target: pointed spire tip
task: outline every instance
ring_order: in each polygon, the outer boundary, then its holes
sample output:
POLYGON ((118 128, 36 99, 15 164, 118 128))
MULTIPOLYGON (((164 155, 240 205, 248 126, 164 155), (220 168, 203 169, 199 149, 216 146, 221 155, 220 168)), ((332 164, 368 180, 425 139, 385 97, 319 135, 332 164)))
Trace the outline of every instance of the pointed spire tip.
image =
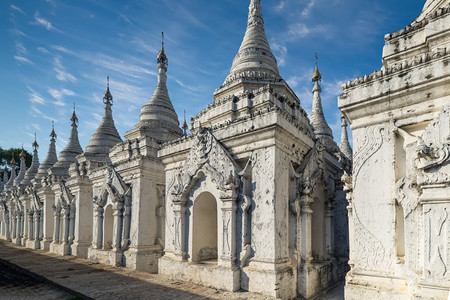
POLYGON ((112 106, 113 104, 113 98, 110 92, 109 85, 109 76, 107 76, 107 89, 103 97, 103 102, 104 104, 108 104, 112 106))

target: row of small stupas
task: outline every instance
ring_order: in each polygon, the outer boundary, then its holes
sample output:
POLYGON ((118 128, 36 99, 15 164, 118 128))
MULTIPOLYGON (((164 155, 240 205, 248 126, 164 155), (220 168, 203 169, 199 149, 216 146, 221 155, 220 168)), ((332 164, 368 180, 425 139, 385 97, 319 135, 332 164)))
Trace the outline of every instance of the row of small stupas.
POLYGON ((299 296, 312 297, 341 280, 347 269, 348 249, 346 202, 340 179, 343 168, 350 173, 352 154, 347 135, 346 120, 342 119, 342 133, 340 149, 333 140, 332 132, 324 117, 320 94, 321 75, 317 67, 313 76, 313 108, 309 119, 300 105, 300 101, 281 77, 265 34, 260 1, 251 0, 246 33, 228 76, 214 94, 214 102, 192 119, 190 135, 186 135, 186 121, 181 128, 166 87, 168 60, 163 46, 157 57, 158 83, 150 101, 142 107, 137 124, 121 138, 114 124, 112 113, 113 98, 108 87, 103 97, 104 117, 84 151, 79 144, 77 132, 78 119, 74 111, 71 117, 72 129, 68 144, 57 157, 55 146, 56 134, 52 128, 47 157, 41 165, 38 160, 37 141, 33 143, 33 163, 26 171, 23 156, 18 177, 13 163, 12 178, 5 177, 0 197, 0 237, 20 245, 66 255, 73 255, 112 265, 167 274, 202 284, 235 291, 242 289, 288 299, 299 296), (191 264, 208 260, 214 264, 191 264))

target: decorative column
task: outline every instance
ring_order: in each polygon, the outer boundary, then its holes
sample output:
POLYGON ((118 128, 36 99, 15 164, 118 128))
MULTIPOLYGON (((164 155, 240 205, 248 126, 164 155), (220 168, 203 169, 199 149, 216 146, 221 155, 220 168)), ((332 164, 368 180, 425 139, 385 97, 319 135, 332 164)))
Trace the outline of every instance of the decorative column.
POLYGON ((341 180, 344 184, 343 191, 346 192, 346 199, 348 202, 347 210, 348 212, 348 220, 349 242, 349 259, 348 263, 351 268, 355 267, 354 266, 354 260, 353 262, 354 257, 353 253, 354 245, 354 229, 353 208, 352 204, 353 200, 353 193, 352 176, 350 175, 345 171, 341 178, 341 180))
POLYGON ((66 205, 65 207, 63 207, 61 212, 62 214, 62 222, 63 226, 62 231, 62 242, 65 246, 68 242, 69 232, 69 209, 66 205))
POLYGON ((28 214, 24 205, 24 209, 22 213, 22 219, 23 227, 22 232, 23 230, 22 245, 25 246, 26 246, 26 242, 28 239, 28 234, 29 230, 28 227, 29 225, 27 216, 28 214))
POLYGON ((180 261, 186 261, 186 240, 185 242, 186 226, 185 224, 186 220, 186 201, 181 200, 181 199, 173 202, 173 206, 175 226, 175 254, 180 261))
POLYGON ((329 201, 326 203, 325 212, 325 250, 326 248, 325 256, 326 254, 325 259, 331 259, 334 255, 334 247, 333 243, 334 231, 333 221, 334 213, 334 207, 333 202, 329 201))
POLYGON ((44 222, 45 214, 42 210, 38 212, 39 220, 39 234, 38 236, 40 241, 42 241, 44 234, 44 222))
POLYGON ((39 241, 40 240, 40 236, 41 232, 40 233, 41 217, 41 213, 40 211, 36 211, 34 215, 34 237, 35 241, 39 241))
POLYGON ((58 207, 54 207, 54 225, 53 240, 55 244, 59 243, 60 231, 60 210, 58 207))
POLYGON ((126 197, 125 204, 125 206, 123 214, 123 221, 122 240, 121 250, 126 250, 129 244, 130 239, 130 235, 131 215, 131 199, 128 199, 128 197, 126 197))
POLYGON ((113 208, 113 232, 112 247, 113 251, 116 251, 121 249, 121 240, 123 224, 123 203, 121 202, 117 202, 117 206, 113 208))
POLYGON ((236 212, 237 210, 236 197, 221 197, 222 203, 222 246, 221 265, 229 267, 235 267, 236 255, 236 212))
POLYGON ((100 249, 102 248, 103 226, 103 207, 102 207, 98 205, 94 205, 94 211, 93 230, 93 234, 92 247, 95 249, 100 249))
POLYGON ((313 259, 312 254, 312 215, 313 211, 311 207, 313 200, 308 194, 301 196, 302 209, 301 207, 303 233, 302 236, 302 259, 304 259, 306 263, 310 263, 313 259))
POLYGON ((74 203, 72 202, 71 206, 70 204, 69 224, 69 235, 68 240, 70 245, 73 243, 74 239, 75 220, 75 214, 76 208, 74 203))
POLYGON ((23 234, 24 236, 23 229, 23 213, 24 212, 20 211, 18 217, 18 239, 17 244, 21 245, 23 234))
POLYGON ((12 214, 12 239, 15 239, 17 236, 17 212, 14 212, 13 216, 12 214))
POLYGON ((28 227, 29 231, 28 234, 29 240, 34 240, 34 221, 33 223, 34 216, 34 212, 30 210, 29 212, 28 210, 28 227))

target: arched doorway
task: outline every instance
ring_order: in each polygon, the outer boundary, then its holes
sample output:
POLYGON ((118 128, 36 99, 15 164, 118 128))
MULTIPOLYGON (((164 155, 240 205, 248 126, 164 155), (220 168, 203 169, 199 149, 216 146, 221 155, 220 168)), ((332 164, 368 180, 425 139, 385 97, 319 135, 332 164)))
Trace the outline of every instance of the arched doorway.
POLYGON ((106 208, 104 212, 104 216, 103 237, 103 250, 107 250, 111 249, 113 234, 113 211, 112 206, 111 204, 106 207, 106 208))
POLYGON ((217 203, 215 198, 210 192, 203 192, 195 199, 193 210, 193 230, 192 234, 193 238, 192 245, 192 261, 195 262, 217 260, 218 255, 217 254, 217 203))

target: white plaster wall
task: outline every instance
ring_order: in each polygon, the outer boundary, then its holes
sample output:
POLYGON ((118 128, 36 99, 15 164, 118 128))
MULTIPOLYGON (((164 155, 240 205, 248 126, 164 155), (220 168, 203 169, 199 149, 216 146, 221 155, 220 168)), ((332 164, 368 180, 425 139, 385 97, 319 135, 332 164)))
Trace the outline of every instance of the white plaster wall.
POLYGON ((391 271, 390 267, 393 263, 395 246, 395 210, 392 189, 395 182, 394 157, 393 133, 388 131, 388 123, 383 126, 377 125, 363 129, 358 129, 353 132, 355 150, 353 172, 354 180, 353 184, 354 192, 353 212, 354 224, 354 257, 355 269, 362 271, 377 270, 383 273, 391 271))
POLYGON ((275 175, 274 179, 275 183, 275 197, 274 201, 275 227, 275 249, 274 258, 277 260, 288 260, 289 256, 289 235, 288 237, 289 229, 289 187, 290 181, 289 172, 291 167, 289 158, 281 149, 276 149, 275 164, 275 175))
POLYGON ((171 188, 175 182, 175 174, 180 171, 176 169, 166 170, 166 199, 165 210, 166 214, 165 219, 166 220, 165 225, 165 252, 175 252, 175 220, 173 210, 173 200, 174 200, 173 196, 170 192, 171 188))
POLYGON ((252 171, 252 180, 254 185, 252 209, 251 239, 254 252, 254 256, 251 260, 250 265, 258 265, 262 267, 261 263, 274 261, 276 248, 275 235, 277 234, 275 225, 275 194, 276 190, 275 183, 275 166, 276 148, 273 146, 258 150, 253 153, 257 155, 257 160, 252 171))

